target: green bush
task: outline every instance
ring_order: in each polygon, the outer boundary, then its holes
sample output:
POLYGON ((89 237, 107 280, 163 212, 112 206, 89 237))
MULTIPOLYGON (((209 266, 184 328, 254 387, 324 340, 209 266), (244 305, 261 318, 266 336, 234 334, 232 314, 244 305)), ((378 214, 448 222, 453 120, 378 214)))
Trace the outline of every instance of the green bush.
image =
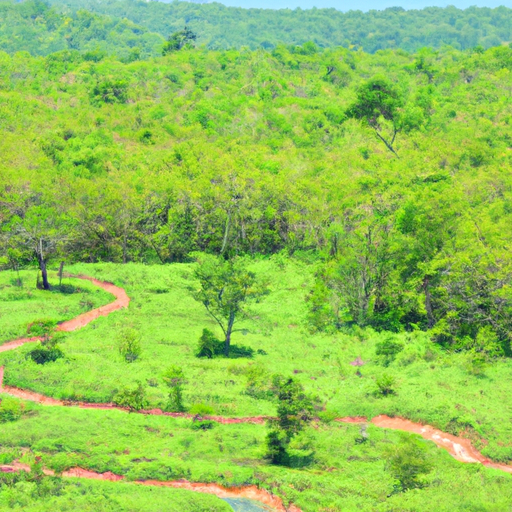
POLYGON ((198 343, 198 350, 196 356, 200 358, 213 358, 216 356, 224 354, 224 343, 216 338, 214 334, 210 330, 205 328, 203 331, 198 343))
POLYGON ((0 423, 4 423, 18 420, 22 417, 25 407, 23 403, 15 399, 9 397, 5 397, 0 402, 0 423))
POLYGON ((146 389, 140 381, 137 381, 135 388, 131 388, 125 387, 114 396, 113 401, 115 404, 121 407, 126 407, 132 411, 138 411, 146 408, 149 404, 146 395, 146 389))
POLYGON ((206 416, 211 415, 215 413, 214 408, 209 405, 202 403, 195 403, 189 410, 190 414, 201 416, 206 416))
POLYGON ((47 363, 52 362, 64 357, 64 353, 57 345, 51 346, 40 345, 36 348, 29 352, 28 351, 27 357, 31 358, 36 364, 42 365, 47 363))
POLYGON ((215 427, 215 422, 211 420, 193 420, 191 428, 194 430, 209 430, 215 427))
POLYGON ((396 340, 392 337, 388 337, 383 341, 376 344, 376 355, 382 359, 384 366, 387 366, 393 362, 398 354, 404 349, 404 345, 396 340))
POLYGON ((376 393, 377 395, 386 396, 396 394, 395 387, 396 383, 396 379, 394 376, 385 373, 377 377, 376 380, 377 389, 376 393))
POLYGON ((119 340, 119 352, 126 362, 130 363, 133 362, 139 358, 142 350, 141 345, 139 334, 135 329, 127 328, 121 332, 119 340))
POLYGON ((433 466, 428 456, 424 441, 404 436, 402 436, 402 443, 396 444, 389 448, 387 455, 387 468, 400 484, 394 488, 399 491, 405 491, 410 489, 424 487, 425 483, 420 480, 420 477, 427 474, 432 470, 433 466))
POLYGON ((56 320, 50 319, 38 319, 29 324, 27 328, 27 333, 32 336, 37 337, 49 338, 53 333, 57 324, 56 320))
POLYGON ((168 402, 166 410, 172 412, 181 412, 185 411, 185 407, 183 404, 183 386, 186 382, 183 370, 180 367, 172 366, 164 373, 163 378, 169 389, 168 402))

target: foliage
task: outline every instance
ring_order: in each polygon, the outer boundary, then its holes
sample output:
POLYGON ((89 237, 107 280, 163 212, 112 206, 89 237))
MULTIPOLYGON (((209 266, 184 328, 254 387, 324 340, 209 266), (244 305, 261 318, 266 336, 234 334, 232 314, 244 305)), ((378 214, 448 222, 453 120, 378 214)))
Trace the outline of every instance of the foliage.
POLYGON ((383 341, 376 344, 376 355, 381 357, 383 361, 384 366, 387 366, 394 361, 397 355, 404 349, 404 345, 396 340, 390 336, 383 341))
POLYGON ((126 386, 122 389, 114 396, 113 401, 118 406, 127 408, 131 411, 138 411, 146 408, 149 403, 146 396, 146 389, 140 381, 136 381, 136 386, 131 388, 126 386))
POLYGON ((188 28, 186 26, 183 30, 176 32, 169 36, 166 42, 163 47, 162 53, 165 55, 172 52, 181 50, 184 48, 193 48, 193 41, 197 40, 197 35, 188 28))
MULTIPOLYGON (((48 50, 49 39, 52 35, 54 47, 65 42, 55 35, 71 32, 73 48, 83 46, 94 51, 94 43, 101 48, 118 50, 114 45, 126 52, 130 42, 140 48, 142 55, 153 47, 155 36, 162 38, 182 29, 185 21, 191 30, 198 34, 198 43, 211 49, 248 47, 252 49, 273 49, 281 43, 287 44, 296 55, 311 55, 319 47, 352 47, 372 53, 383 50, 400 48, 410 52, 426 47, 441 48, 446 45, 459 49, 487 48, 509 42, 510 9, 503 6, 492 9, 475 7, 461 9, 451 6, 445 8, 433 7, 407 10, 397 7, 379 10, 344 12, 332 9, 242 9, 209 3, 181 2, 139 4, 124 0, 97 2, 90 0, 52 0, 55 9, 65 13, 71 27, 63 26, 56 12, 46 14, 41 28, 27 16, 35 8, 17 9, 15 16, 8 11, 11 24, 22 26, 25 31, 34 31, 39 28, 38 34, 45 44, 37 51, 48 50), (79 27, 83 27, 83 35, 77 33, 79 27), (97 14, 84 13, 84 9, 97 14), (92 37, 98 32, 96 42, 92 37)), ((6 38, 4 44, 9 49, 14 45, 6 38)), ((428 62, 423 66, 428 70, 428 62)), ((11 29, 6 36, 15 31, 11 29)))
POLYGON ((40 345, 27 353, 27 357, 28 357, 37 364, 42 365, 46 364, 50 362, 54 362, 59 359, 65 357, 63 352, 58 345, 40 345))
MULTIPOLYGON (((208 312, 221 328, 225 335, 224 354, 227 358, 230 354, 231 336, 235 322, 246 313, 246 303, 257 300, 266 293, 266 289, 257 282, 255 274, 249 271, 243 259, 235 258, 227 261, 208 255, 199 256, 198 265, 195 272, 195 276, 201 287, 194 295, 195 299, 203 304, 208 312)), ((207 334, 209 346, 213 343, 211 336, 207 334)))
POLYGON ((224 353, 224 343, 216 338, 213 332, 205 328, 202 332, 202 334, 199 340, 196 356, 200 358, 204 357, 210 359, 216 356, 224 353))
POLYGON ((5 397, 0 400, 0 423, 5 423, 7 422, 19 420, 22 416, 25 408, 25 404, 13 398, 9 397, 5 397))
POLYGON ((214 414, 214 410, 212 406, 202 403, 196 403, 191 406, 189 410, 189 413, 194 415, 201 416, 206 416, 214 414))
POLYGON ((396 155, 396 151, 393 147, 397 133, 400 131, 401 127, 399 116, 400 109, 403 107, 404 101, 400 93, 392 83, 386 77, 374 77, 362 85, 357 92, 357 98, 355 103, 351 107, 347 113, 348 117, 353 117, 364 121, 368 126, 372 128, 388 149, 396 155), (391 123, 390 138, 382 136, 383 124, 386 120, 391 123))
POLYGON ((131 328, 126 328, 121 331, 119 335, 118 348, 119 352, 123 358, 126 362, 131 363, 137 360, 140 356, 142 352, 142 348, 141 343, 139 332, 135 329, 131 328))
POLYGON ((292 439, 303 430, 304 430, 313 418, 313 404, 311 398, 306 395, 302 386, 292 378, 280 380, 276 393, 278 401, 277 414, 277 419, 269 421, 269 425, 270 429, 266 437, 267 453, 267 458, 274 464, 286 465, 289 460, 288 448, 292 439))
POLYGON ((52 335, 54 334, 57 322, 54 320, 45 318, 36 320, 30 323, 27 328, 27 333, 32 336, 37 337, 41 337, 45 340, 49 340, 52 335))
POLYGON ((392 375, 387 373, 383 373, 376 378, 377 392, 379 395, 386 396, 393 395, 397 392, 395 390, 396 382, 396 378, 392 375))
POLYGON ((433 467, 423 441, 410 438, 404 438, 403 442, 390 448, 387 455, 387 468, 399 482, 400 490, 405 491, 424 486, 424 484, 419 478, 426 475, 432 471, 433 467))
POLYGON ((173 412, 181 412, 185 411, 185 407, 183 403, 183 387, 186 382, 184 373, 181 367, 174 366, 170 366, 163 375, 164 380, 169 389, 169 398, 166 410, 173 412))

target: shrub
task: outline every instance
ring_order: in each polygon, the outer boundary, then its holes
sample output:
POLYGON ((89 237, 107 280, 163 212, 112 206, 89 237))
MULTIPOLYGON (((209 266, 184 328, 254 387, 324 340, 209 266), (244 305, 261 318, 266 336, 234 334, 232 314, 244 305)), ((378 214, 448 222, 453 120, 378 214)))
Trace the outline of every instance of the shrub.
POLYGON ((141 353, 141 344, 139 334, 135 329, 128 328, 121 332, 119 342, 119 352, 126 362, 133 362, 138 359, 141 353))
POLYGON ((399 482, 398 490, 404 491, 415 488, 424 487, 425 484, 419 480, 420 476, 428 474, 432 469, 432 464, 430 461, 423 441, 404 436, 401 443, 392 445, 387 454, 387 468, 399 482))
POLYGON ((176 412, 182 412, 186 410, 183 404, 183 386, 186 382, 183 370, 179 367, 171 366, 162 377, 169 388, 169 400, 166 409, 167 411, 176 412))
POLYGON ((26 357, 31 359, 37 364, 43 365, 47 363, 52 362, 64 357, 63 351, 55 344, 47 345, 41 344, 41 345, 29 352, 26 357))
POLYGON ((28 325, 27 329, 27 333, 32 336, 42 337, 45 339, 49 339, 54 332, 57 324, 56 320, 48 319, 38 319, 28 325))
POLYGON ((396 380, 394 376, 385 373, 376 378, 377 392, 378 395, 386 396, 396 394, 395 388, 396 380))
POLYGON ((192 424, 191 428, 195 430, 207 430, 211 429, 215 426, 215 422, 211 420, 198 420, 194 419, 192 423, 192 424))
POLYGON ((115 395, 113 402, 117 405, 121 407, 126 407, 133 411, 138 411, 143 409, 147 407, 149 403, 146 397, 146 389, 140 381, 137 381, 136 387, 132 389, 127 387, 124 388, 115 395))
POLYGON ((128 85, 126 81, 120 80, 111 80, 107 79, 96 83, 91 92, 91 100, 98 105, 102 103, 126 103, 128 96, 128 85))
POLYGON ((206 416, 211 415, 215 413, 213 407, 203 403, 196 403, 190 408, 189 412, 194 415, 202 416, 206 416))
POLYGON ((15 421, 21 418, 25 407, 23 403, 13 398, 8 397, 0 400, 0 423, 4 423, 8 422, 15 421))
POLYGON ((210 330, 205 328, 203 331, 198 343, 198 350, 196 356, 200 358, 212 358, 218 355, 222 355, 224 352, 224 343, 216 338, 214 334, 210 330))
POLYGON ((270 429, 266 438, 267 452, 266 457, 274 464, 288 464, 290 457, 288 450, 290 443, 295 436, 305 429, 308 424, 312 421, 314 405, 311 398, 305 394, 303 386, 290 377, 286 379, 280 376, 275 376, 274 381, 276 388, 276 393, 279 403, 277 410, 277 418, 269 422, 270 429))
POLYGON ((393 362, 398 354, 404 349, 404 345, 402 343, 395 341, 393 337, 389 337, 381 342, 376 344, 376 355, 382 358, 384 366, 387 366, 393 362))
MULTIPOLYGON (((207 329, 204 329, 198 343, 198 350, 195 357, 204 358, 225 357, 225 343, 217 339, 211 331, 207 329)), ((254 354, 254 350, 251 347, 231 345, 229 357, 232 358, 252 358, 254 354)))

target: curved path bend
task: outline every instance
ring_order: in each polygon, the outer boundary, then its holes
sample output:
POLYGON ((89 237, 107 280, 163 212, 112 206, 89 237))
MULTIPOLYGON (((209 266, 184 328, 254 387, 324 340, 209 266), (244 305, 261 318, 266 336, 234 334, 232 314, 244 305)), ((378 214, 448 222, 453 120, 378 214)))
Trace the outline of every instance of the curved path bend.
MULTIPOLYGON (((401 418, 379 415, 371 420, 371 423, 378 427, 415 433, 445 449, 457 460, 467 463, 480 463, 486 466, 504 471, 512 474, 512 465, 493 463, 473 447, 470 440, 451 435, 428 425, 424 425, 401 418)), ((221 498, 243 497, 259 501, 279 512, 302 512, 291 504, 287 509, 279 498, 255 486, 247 486, 228 488, 215 484, 194 483, 182 480, 164 482, 149 480, 136 482, 142 485, 149 485, 173 487, 214 494, 221 498)), ((71 277, 87 280, 115 296, 115 301, 99 308, 90 311, 58 325, 57 330, 67 332, 73 331, 85 326, 100 316, 106 316, 117 310, 128 307, 130 300, 125 290, 110 283, 86 276, 67 275, 71 277)), ((86 409, 117 409, 127 411, 128 409, 111 404, 103 404, 80 402, 62 401, 31 391, 3 385, 4 367, 0 367, 0 391, 13 396, 51 406, 76 406, 86 409)), ((62 473, 67 477, 77 477, 115 481, 124 480, 124 477, 109 472, 101 474, 79 468, 74 468, 62 473)), ((269 418, 264 416, 237 418, 232 418, 217 416, 205 416, 204 419, 209 419, 224 424, 245 423, 264 424, 269 418)), ((27 343, 41 341, 40 337, 15 339, 0 346, 0 352, 13 350, 27 343)), ((149 415, 165 415, 173 417, 195 417, 185 413, 169 413, 156 409, 139 411, 149 415)), ((365 424, 369 421, 364 417, 345 417, 336 419, 337 422, 365 424)), ((30 470, 27 466, 17 463, 7 466, 0 466, 0 471, 7 472, 11 471, 30 470)), ((44 471, 48 474, 54 474, 49 470, 44 471)))
MULTIPOLYGON (((70 320, 62 322, 57 326, 56 330, 63 332, 70 332, 84 327, 91 322, 101 316, 107 316, 111 313, 117 310, 128 307, 130 299, 124 289, 116 286, 110 282, 102 281, 87 276, 66 274, 66 277, 76 278, 89 281, 99 287, 111 294, 115 296, 115 301, 82 314, 70 320)), ((0 352, 10 351, 19 347, 27 343, 41 341, 43 337, 27 337, 10 341, 0 345, 0 352)))
MULTIPOLYGON (((241 497, 262 503, 276 512, 302 512, 299 508, 292 504, 286 507, 281 499, 265 490, 259 488, 255 485, 249 485, 237 487, 226 487, 212 483, 200 483, 190 482, 183 479, 171 481, 141 480, 131 482, 135 484, 149 486, 177 488, 214 495, 220 498, 239 498, 241 497)), ((60 476, 70 478, 81 478, 116 482, 123 481, 128 482, 123 476, 114 474, 112 472, 100 473, 76 467, 63 472, 60 476)), ((23 471, 31 472, 30 466, 18 462, 14 462, 8 465, 0 465, 0 472, 8 473, 23 471)), ((43 469, 44 473, 49 476, 55 476, 55 472, 48 469, 43 469)))

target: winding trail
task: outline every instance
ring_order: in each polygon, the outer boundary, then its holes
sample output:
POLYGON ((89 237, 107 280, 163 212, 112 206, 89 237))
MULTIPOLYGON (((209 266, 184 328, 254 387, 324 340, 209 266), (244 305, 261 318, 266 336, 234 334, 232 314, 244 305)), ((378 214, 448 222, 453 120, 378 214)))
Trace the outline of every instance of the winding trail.
MULTIPOLYGON (((65 277, 69 277, 78 279, 87 280, 111 294, 114 295, 116 300, 113 302, 82 314, 70 320, 60 323, 57 327, 56 331, 70 332, 84 327, 91 322, 101 316, 107 316, 111 313, 117 310, 128 307, 130 300, 124 289, 120 288, 109 282, 99 280, 87 276, 66 274, 65 277)), ((27 343, 41 341, 43 337, 27 337, 10 341, 0 345, 0 352, 6 352, 17 348, 27 343)))
MULTIPOLYGON (((249 485, 237 487, 225 487, 217 484, 209 483, 200 483, 190 482, 183 479, 171 481, 141 480, 132 482, 133 484, 149 486, 177 488, 203 493, 212 494, 220 498, 238 498, 242 497, 259 502, 271 508, 276 512, 302 512, 299 508, 292 504, 286 507, 281 499, 265 490, 259 488, 255 485, 249 485)), ((117 475, 111 472, 100 473, 76 467, 63 472, 60 476, 68 478, 80 478, 116 482, 123 481, 127 482, 123 476, 117 475)), ((6 473, 23 471, 30 472, 31 470, 30 466, 18 462, 14 462, 8 465, 0 465, 0 472, 6 473)), ((49 476, 54 476, 55 472, 48 469, 43 469, 44 473, 49 476)))
MULTIPOLYGON (((413 422, 403 418, 380 415, 372 418, 371 423, 377 427, 414 433, 432 441, 439 447, 447 450, 456 460, 467 463, 477 463, 512 474, 512 465, 493 463, 473 447, 470 440, 446 433, 431 426, 413 422)), ((254 485, 229 488, 216 484, 195 483, 184 480, 166 481, 145 480, 134 482, 141 485, 161 486, 186 489, 198 492, 213 494, 221 498, 231 498, 242 497, 255 500, 271 507, 278 512, 302 512, 293 504, 285 507, 281 499, 254 485)), ((70 277, 87 280, 115 296, 115 301, 99 308, 90 311, 58 325, 57 330, 67 332, 79 329, 101 316, 106 316, 117 310, 128 307, 130 300, 125 290, 110 283, 86 276, 67 275, 70 277)), ((127 411, 129 409, 110 404, 65 401, 59 400, 28 390, 21 389, 3 384, 5 367, 0 367, 0 392, 48 406, 74 406, 85 409, 121 410, 127 411)), ((108 472, 102 474, 80 468, 74 468, 64 472, 61 476, 116 481, 124 480, 123 476, 108 472)), ((248 423, 263 424, 270 418, 265 416, 231 418, 219 416, 204 416, 203 418, 226 424, 248 423)), ((40 337, 15 339, 0 346, 0 352, 13 350, 27 343, 41 341, 40 337)), ((187 418, 194 418, 194 416, 186 413, 170 413, 157 409, 139 411, 143 414, 187 418)), ((0 472, 31 471, 28 466, 15 462, 10 465, 0 466, 0 472)), ((368 420, 364 417, 342 417, 334 421, 345 423, 367 424, 368 420)), ((45 469, 46 474, 53 475, 53 471, 45 469)))

